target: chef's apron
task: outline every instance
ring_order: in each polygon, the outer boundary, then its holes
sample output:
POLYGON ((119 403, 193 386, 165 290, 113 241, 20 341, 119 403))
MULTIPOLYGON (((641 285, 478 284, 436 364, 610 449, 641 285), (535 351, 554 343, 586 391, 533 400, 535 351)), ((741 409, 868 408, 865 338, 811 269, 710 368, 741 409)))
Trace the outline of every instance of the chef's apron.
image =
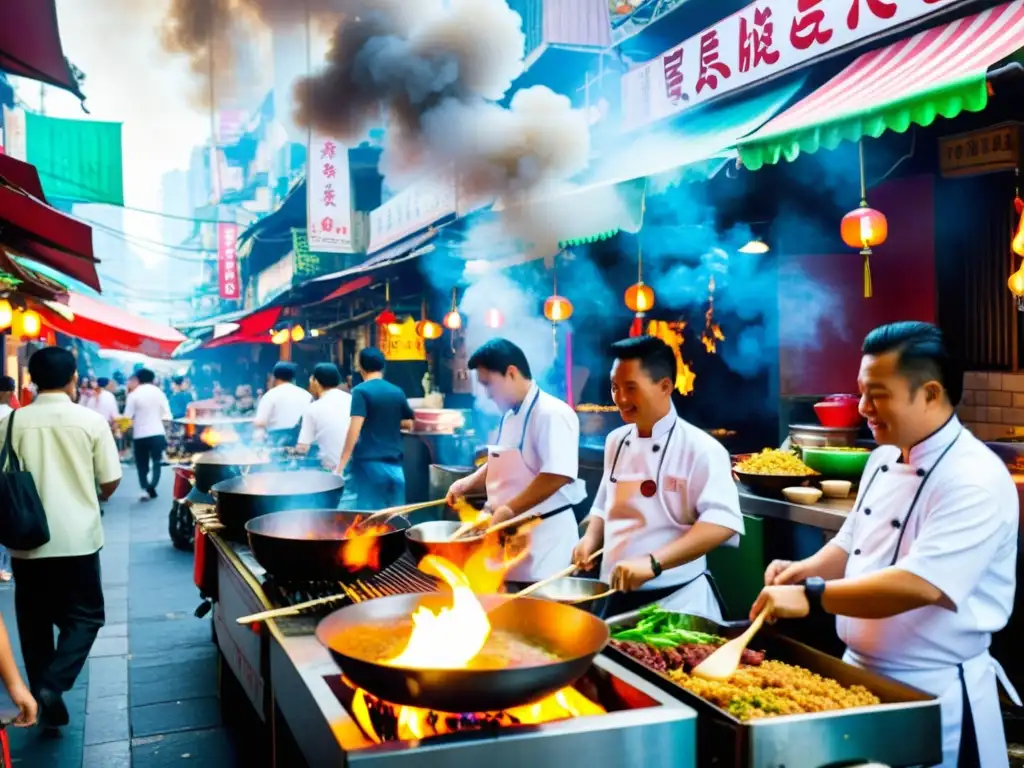
MULTIPOLYGON (((664 459, 675 429, 673 425, 662 444, 654 443, 651 448, 656 449, 660 457, 654 478, 637 475, 618 475, 619 461, 624 446, 636 436, 631 433, 622 440, 617 448, 609 474, 614 503, 605 520, 605 554, 602 561, 601 580, 609 584, 615 564, 626 560, 645 557, 690 531, 692 524, 680 524, 669 512, 668 503, 675 502, 682 505, 685 499, 685 487, 678 478, 675 492, 668 490, 663 471, 664 459), (643 519, 615 520, 615 508, 627 507, 643 519)), ((722 622, 725 607, 703 556, 680 566, 663 571, 662 575, 647 583, 647 589, 637 590, 628 602, 630 607, 644 591, 652 591, 652 599, 668 610, 705 617, 716 622, 722 622), (661 597, 667 587, 676 587, 667 597, 661 597)), ((614 596, 607 613, 610 617, 616 610, 614 596)))
MULTIPOLYGON (((985 651, 959 664, 923 667, 917 662, 899 659, 900 649, 849 648, 843 658, 847 662, 873 670, 939 697, 942 715, 943 768, 1001 768, 1009 765, 996 683, 997 678, 1019 706, 1020 700, 998 662, 985 651), (986 728, 983 733, 976 732, 979 727, 986 728)), ((928 470, 916 469, 898 461, 895 455, 874 470, 853 512, 855 529, 844 577, 852 578, 897 565, 902 555, 900 550, 919 499, 932 474, 959 439, 959 433, 928 470), (871 499, 868 514, 863 509, 870 493, 871 499)), ((852 622, 867 621, 838 617, 839 637, 847 643, 852 622)), ((913 621, 912 617, 905 615, 871 621, 876 627, 881 623, 913 621)))
MULTIPOLYGON (((513 581, 534 582, 550 577, 571 563, 573 550, 580 538, 572 504, 566 504, 559 492, 530 510, 541 517, 541 522, 530 529, 529 554, 509 572, 508 579, 513 581)), ((541 394, 539 389, 527 408, 520 439, 517 445, 502 445, 502 438, 505 416, 501 420, 495 445, 488 447, 486 486, 489 507, 495 509, 506 504, 525 490, 539 474, 528 467, 523 458, 523 451, 532 415, 541 394)))

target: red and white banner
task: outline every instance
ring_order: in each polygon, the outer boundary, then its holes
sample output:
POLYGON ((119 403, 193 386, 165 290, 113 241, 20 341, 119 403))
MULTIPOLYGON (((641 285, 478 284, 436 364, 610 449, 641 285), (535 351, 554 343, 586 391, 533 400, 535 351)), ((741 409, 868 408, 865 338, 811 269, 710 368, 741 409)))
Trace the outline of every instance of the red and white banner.
POLYGON ((236 249, 238 234, 238 228, 236 224, 228 222, 220 222, 218 226, 218 260, 219 292, 220 298, 236 300, 241 298, 240 279, 236 249))
POLYGON ((796 67, 813 59, 936 13, 960 0, 757 0, 743 9, 623 76, 622 81, 623 130, 631 130, 679 113, 721 95, 796 67))
POLYGON ((309 248, 311 252, 354 253, 352 238, 351 183, 347 147, 332 139, 311 133, 307 159, 307 229, 309 248))

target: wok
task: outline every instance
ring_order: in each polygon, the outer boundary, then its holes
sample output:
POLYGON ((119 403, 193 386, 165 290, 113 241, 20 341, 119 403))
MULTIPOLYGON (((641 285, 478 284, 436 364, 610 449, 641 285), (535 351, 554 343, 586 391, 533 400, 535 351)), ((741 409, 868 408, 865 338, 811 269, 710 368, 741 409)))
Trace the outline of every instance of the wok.
POLYGON ((356 520, 367 518, 367 513, 326 509, 278 512, 254 518, 245 524, 251 551, 257 562, 276 578, 286 581, 352 581, 368 577, 390 566, 404 554, 406 545, 403 533, 409 524, 404 518, 394 517, 386 523, 388 530, 375 536, 372 561, 365 566, 354 569, 344 565, 345 554, 349 545, 345 535, 356 520))
POLYGON ((316 631, 317 638, 330 652, 347 679, 376 697, 391 703, 454 713, 473 713, 499 711, 537 701, 573 683, 586 673, 593 659, 609 641, 609 629, 602 620, 584 611, 554 602, 527 597, 513 600, 507 595, 483 595, 477 597, 488 611, 492 627, 529 640, 557 655, 560 660, 539 665, 498 669, 426 669, 393 667, 359 655, 363 649, 345 647, 345 630, 355 627, 408 620, 418 606, 425 605, 436 611, 450 603, 450 596, 438 594, 410 594, 385 597, 345 607, 332 613, 320 622, 316 631))
POLYGON ((201 493, 208 494, 212 486, 224 480, 239 476, 253 470, 259 470, 270 463, 268 458, 248 449, 240 447, 218 448, 196 455, 193 463, 195 486, 201 493))
POLYGON ((423 523, 413 526, 404 532, 405 538, 410 553, 417 563, 428 554, 440 556, 462 568, 468 559, 480 546, 484 540, 483 535, 462 537, 454 543, 448 540, 463 526, 460 522, 443 520, 423 523))
MULTIPOLYGON (((563 577, 533 592, 532 596, 562 604, 571 605, 603 619, 611 595, 575 604, 578 601, 608 592, 611 588, 608 584, 592 579, 573 577, 563 577)), ((506 586, 509 593, 516 593, 530 586, 530 582, 507 581, 506 586)))
POLYGON ((288 472, 263 472, 223 480, 212 487, 211 492, 216 501, 218 517, 225 526, 224 534, 245 540, 245 525, 250 519, 281 511, 312 509, 327 509, 337 507, 342 494, 344 483, 341 477, 320 471, 303 470, 288 472))

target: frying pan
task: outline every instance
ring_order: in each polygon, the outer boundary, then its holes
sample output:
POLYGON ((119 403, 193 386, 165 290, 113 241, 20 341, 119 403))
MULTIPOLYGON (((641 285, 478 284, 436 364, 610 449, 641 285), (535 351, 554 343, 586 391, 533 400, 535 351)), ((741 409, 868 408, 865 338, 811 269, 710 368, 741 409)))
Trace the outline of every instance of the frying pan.
POLYGON ((445 558, 460 568, 464 567, 466 562, 485 540, 483 536, 465 536, 456 541, 450 541, 455 532, 461 528, 462 524, 456 521, 441 520, 422 523, 414 526, 405 531, 405 538, 410 553, 417 563, 429 553, 445 558))
MULTIPOLYGON (((611 589, 608 584, 592 579, 568 576, 561 578, 531 593, 539 599, 544 599, 567 605, 573 605, 598 617, 603 617, 607 608, 610 596, 605 594, 611 589), (588 599, 599 595, 606 595, 595 600, 588 599)), ((530 586, 530 582, 507 581, 505 585, 509 593, 516 593, 530 586)))
POLYGON ((484 669, 426 669, 394 667, 360 656, 364 649, 346 647, 345 630, 358 626, 406 621, 419 606, 424 605, 435 611, 450 604, 450 596, 439 594, 410 594, 385 597, 345 607, 334 612, 320 622, 316 631, 317 639, 328 649, 348 680, 378 698, 391 703, 454 713, 474 713, 498 711, 535 702, 573 683, 585 674, 593 659, 609 641, 609 629, 602 620, 582 610, 555 602, 527 597, 513 600, 507 595, 481 595, 477 597, 488 612, 492 627, 524 638, 558 656, 560 660, 539 665, 492 670, 484 669))
POLYGON ((290 510, 317 509, 328 509, 338 506, 344 486, 342 478, 332 474, 313 470, 284 472, 264 472, 227 479, 214 485, 210 491, 216 501, 218 517, 225 526, 224 533, 230 536, 241 536, 244 542, 244 526, 249 520, 263 515, 290 510))
POLYGON ((245 525, 251 551, 256 560, 271 574, 280 580, 311 581, 323 580, 348 582, 366 578, 387 568, 405 553, 404 531, 410 523, 402 517, 395 517, 385 523, 389 531, 375 536, 376 563, 354 570, 344 564, 344 555, 348 545, 345 535, 352 524, 367 517, 366 512, 327 510, 300 510, 271 513, 249 520, 245 525))

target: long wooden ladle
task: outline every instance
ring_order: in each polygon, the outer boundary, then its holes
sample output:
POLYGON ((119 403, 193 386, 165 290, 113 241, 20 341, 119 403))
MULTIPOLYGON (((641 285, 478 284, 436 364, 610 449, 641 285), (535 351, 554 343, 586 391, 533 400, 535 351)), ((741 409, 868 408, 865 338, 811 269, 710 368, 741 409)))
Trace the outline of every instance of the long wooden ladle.
POLYGON ((691 675, 705 679, 715 681, 724 681, 733 675, 739 667, 743 652, 747 647, 754 636, 761 628, 768 614, 768 608, 764 607, 744 633, 724 644, 693 669, 691 675))
POLYGON ((370 515, 358 523, 358 528, 364 528, 371 524, 378 522, 386 522, 394 517, 407 515, 413 512, 432 507, 440 506, 446 503, 446 499, 442 498, 430 501, 403 505, 383 509, 370 515))

